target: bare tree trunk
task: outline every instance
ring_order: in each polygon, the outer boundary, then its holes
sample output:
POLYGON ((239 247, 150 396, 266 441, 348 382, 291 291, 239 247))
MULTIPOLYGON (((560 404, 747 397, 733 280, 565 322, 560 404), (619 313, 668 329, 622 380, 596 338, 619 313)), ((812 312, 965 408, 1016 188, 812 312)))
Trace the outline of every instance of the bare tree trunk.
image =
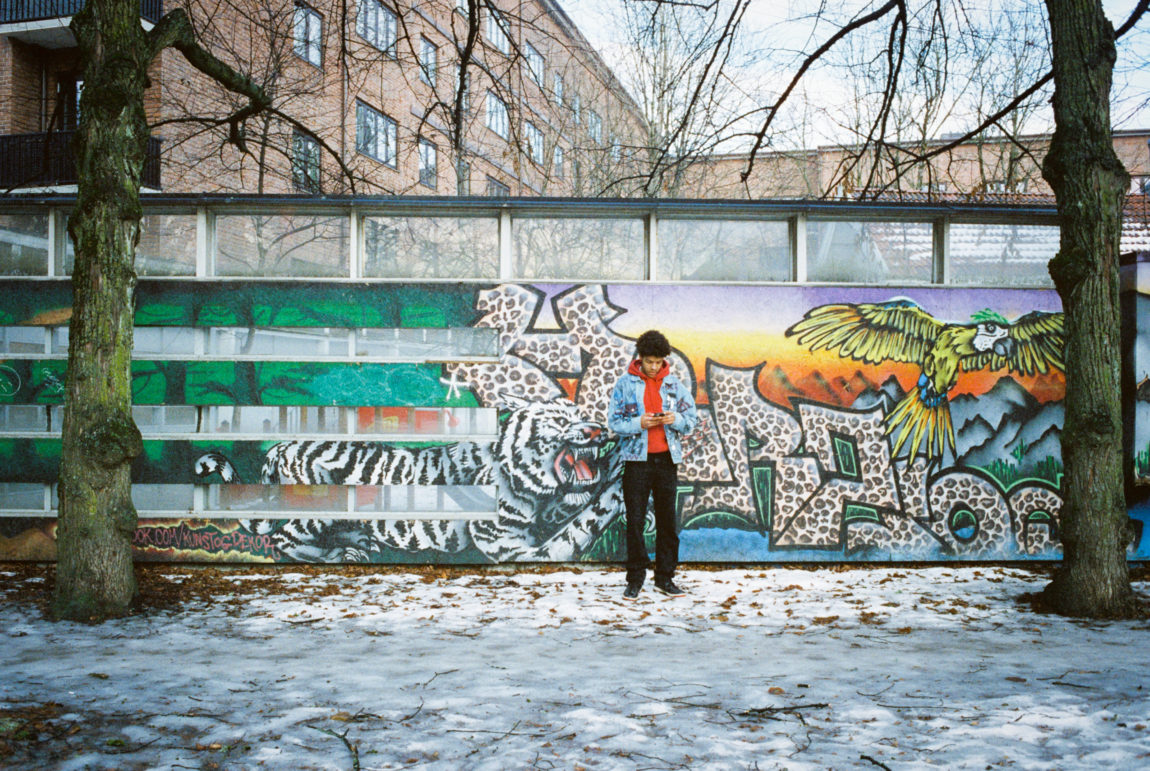
POLYGON ((1129 177, 1113 150, 1109 110, 1112 71, 1116 57, 1114 29, 1103 12, 1100 0, 1046 0, 1052 33, 1053 52, 1055 133, 1042 173, 1055 192, 1061 221, 1061 245, 1049 268, 1064 306, 1066 329, 1066 418, 1062 437, 1065 471, 1061 525, 1065 559, 1043 596, 1054 610, 1067 615, 1096 617, 1130 617, 1140 612, 1130 582, 1125 553, 1131 537, 1123 490, 1120 391, 1119 243, 1123 200, 1129 177))
POLYGON ((133 266, 142 215, 139 194, 149 129, 143 104, 150 62, 163 47, 176 46, 194 67, 252 101, 230 118, 232 139, 242 148, 242 121, 268 107, 266 93, 199 46, 187 16, 180 8, 168 14, 149 33, 142 30, 138 0, 89 0, 72 21, 85 74, 77 142, 78 198, 68 226, 77 251, 72 280, 73 295, 59 487, 57 579, 53 607, 56 618, 95 621, 126 614, 136 593, 131 544, 138 518, 131 500, 130 462, 142 452, 141 435, 131 416, 131 361, 136 277, 133 266))
POLYGON ((130 541, 138 520, 131 499, 130 463, 142 450, 141 436, 131 417, 130 369, 133 332, 134 253, 139 237, 141 213, 139 191, 149 132, 143 106, 151 47, 140 24, 138 4, 130 0, 89 0, 72 25, 85 66, 76 154, 81 185, 68 228, 76 246, 61 464, 59 480, 58 563, 54 608, 57 618, 92 620, 126 614, 136 592, 130 541))

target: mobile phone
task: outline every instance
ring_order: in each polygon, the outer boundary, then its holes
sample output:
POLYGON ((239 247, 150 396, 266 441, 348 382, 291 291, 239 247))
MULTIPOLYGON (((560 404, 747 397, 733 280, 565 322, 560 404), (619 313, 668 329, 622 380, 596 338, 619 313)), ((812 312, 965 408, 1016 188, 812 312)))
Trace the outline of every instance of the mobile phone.
POLYGON ((662 417, 666 414, 662 412, 655 412, 657 413, 652 413, 651 417, 662 417))

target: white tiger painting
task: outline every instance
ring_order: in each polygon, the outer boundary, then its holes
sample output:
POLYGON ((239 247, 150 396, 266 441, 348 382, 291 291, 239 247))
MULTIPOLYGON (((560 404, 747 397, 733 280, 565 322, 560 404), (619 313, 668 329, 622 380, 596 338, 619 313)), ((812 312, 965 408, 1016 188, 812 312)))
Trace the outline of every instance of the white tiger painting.
MULTIPOLYGON (((383 548, 458 552, 472 545, 492 561, 569 561, 578 559, 623 507, 617 453, 606 453, 607 433, 602 425, 585 420, 570 400, 530 401, 504 394, 501 401, 509 413, 494 443, 465 442, 415 449, 361 441, 282 441, 267 450, 260 479, 267 484, 393 485, 497 485, 499 510, 493 519, 461 521, 441 520, 241 520, 241 526, 255 534, 270 534, 277 549, 286 559, 311 562, 373 561, 383 548)), ((201 479, 218 472, 224 481, 237 481, 233 465, 219 453, 207 453, 196 461, 195 472, 201 479)))

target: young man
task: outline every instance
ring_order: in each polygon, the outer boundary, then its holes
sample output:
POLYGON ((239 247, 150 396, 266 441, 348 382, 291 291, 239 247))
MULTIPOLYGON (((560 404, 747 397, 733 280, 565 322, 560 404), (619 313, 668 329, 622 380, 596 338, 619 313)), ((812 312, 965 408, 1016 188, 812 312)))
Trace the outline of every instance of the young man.
POLYGON ((692 431, 697 423, 697 411, 691 392, 678 378, 670 374, 667 358, 672 352, 667 337, 651 329, 639 337, 636 344, 636 357, 614 386, 610 397, 608 427, 622 439, 620 448, 625 465, 622 481, 626 514, 627 574, 626 599, 637 599, 650 563, 644 541, 644 528, 649 499, 653 496, 656 527, 655 560, 655 587, 664 594, 679 595, 685 593, 672 581, 678 558, 678 540, 675 505, 678 463, 682 461, 681 435, 692 431))

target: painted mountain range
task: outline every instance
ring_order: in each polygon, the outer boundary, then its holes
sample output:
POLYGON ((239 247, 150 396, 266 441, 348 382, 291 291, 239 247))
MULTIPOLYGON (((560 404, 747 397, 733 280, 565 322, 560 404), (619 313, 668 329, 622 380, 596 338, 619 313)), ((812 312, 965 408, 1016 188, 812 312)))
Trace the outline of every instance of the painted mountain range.
MULTIPOLYGON (((984 468, 990 467, 997 460, 1011 459, 1023 476, 1034 473, 1038 466, 1052 459, 1061 464, 1061 430, 1064 419, 1064 408, 1061 401, 1041 403, 1010 376, 1002 376, 989 391, 979 396, 959 395, 950 400, 952 418, 955 429, 957 460, 959 464, 984 468)), ((869 389, 860 395, 851 406, 857 409, 870 409, 880 402, 888 414, 905 393, 897 380, 891 376, 877 388, 869 389)))

